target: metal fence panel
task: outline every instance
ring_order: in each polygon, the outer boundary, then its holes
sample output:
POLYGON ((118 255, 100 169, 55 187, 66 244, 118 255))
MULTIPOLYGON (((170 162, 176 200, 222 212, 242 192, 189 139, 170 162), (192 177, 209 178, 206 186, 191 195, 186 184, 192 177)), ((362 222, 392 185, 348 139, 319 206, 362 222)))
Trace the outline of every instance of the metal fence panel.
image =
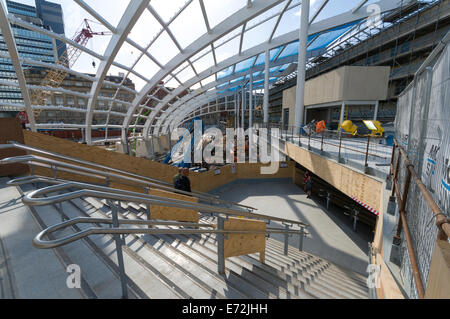
MULTIPOLYGON (((398 111, 396 121, 396 130, 397 140, 407 149, 410 160, 424 183, 438 205, 445 214, 449 215, 450 197, 450 106, 450 46, 447 46, 431 67, 420 74, 398 100, 398 111)), ((437 236, 437 228, 431 210, 422 196, 418 196, 420 193, 416 184, 411 182, 406 207, 406 214, 421 277, 426 289, 431 260, 437 236)), ((401 273, 405 289, 410 298, 418 298, 405 239, 402 232, 401 261, 401 273)), ((405 182, 406 172, 404 163, 400 168, 398 180, 402 193, 405 182)))

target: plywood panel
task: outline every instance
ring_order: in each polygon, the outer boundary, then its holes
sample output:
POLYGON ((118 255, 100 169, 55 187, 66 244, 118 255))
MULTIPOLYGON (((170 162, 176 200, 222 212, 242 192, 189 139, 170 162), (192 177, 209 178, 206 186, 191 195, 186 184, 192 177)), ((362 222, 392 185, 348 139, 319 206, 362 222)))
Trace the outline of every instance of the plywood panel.
POLYGON ((380 274, 379 272, 380 280, 380 287, 377 288, 377 294, 379 299, 405 299, 391 273, 387 267, 382 256, 378 253, 376 256, 376 264, 380 266, 380 274))
MULTIPOLYGON (((23 144, 24 140, 22 129, 22 126, 19 119, 15 118, 0 118, 0 144, 7 144, 8 141, 15 141, 23 144)), ((13 176, 20 175, 28 173, 28 168, 26 165, 18 164, 9 164, 7 165, 0 165, 0 176, 13 176)), ((26 152, 24 151, 13 149, 7 149, 3 150, 0 150, 0 159, 17 156, 26 155, 26 152)))
POLYGON ((450 243, 443 241, 437 241, 435 246, 433 255, 426 289, 425 298, 430 299, 450 299, 450 243))
POLYGON ((382 189, 383 183, 372 177, 356 171, 350 168, 310 152, 290 143, 286 143, 285 147, 285 151, 288 156, 324 180, 350 197, 356 198, 380 212, 382 211, 381 204, 382 189))
MULTIPOLYGON (((390 70, 390 67, 378 66, 373 67, 357 66, 345 66, 309 80, 305 82, 305 106, 312 105, 336 102, 336 105, 340 105, 340 101, 368 101, 385 100, 387 96, 390 70)), ((283 96, 282 109, 289 108, 290 125, 293 125, 293 116, 295 117, 296 88, 295 86, 283 91, 283 96)))
MULTIPOLYGON (((97 147, 89 146, 42 134, 24 131, 25 144, 45 149, 54 152, 79 158, 84 160, 134 173, 140 175, 172 183, 174 174, 177 174, 178 169, 174 167, 142 158, 137 158, 115 152, 110 151, 97 147)), ((261 175, 260 170, 262 166, 268 166, 267 164, 255 163, 235 163, 235 172, 233 173, 231 164, 220 167, 220 174, 216 175, 214 169, 207 172, 201 173, 190 172, 189 178, 191 182, 191 188, 197 191, 208 192, 238 179, 251 179, 292 178, 294 163, 288 161, 288 167, 279 169, 277 173, 272 175, 261 175)), ((102 183, 102 180, 64 173, 59 172, 57 177, 68 179, 75 179, 81 181, 93 183, 102 183)), ((140 186, 134 185, 124 185, 113 182, 111 184, 112 187, 143 193, 144 189, 140 186)), ((54 176, 49 169, 36 169, 36 174, 47 176, 54 176)), ((191 197, 180 197, 185 200, 191 200, 191 197)), ((160 211, 160 208, 154 211, 160 211)))
POLYGON ((77 143, 67 140, 29 131, 24 131, 25 144, 42 148, 54 152, 79 158, 88 161, 137 174, 158 179, 164 181, 172 183, 173 177, 177 172, 177 168, 142 158, 137 158, 111 151, 109 151, 96 147, 77 143))
MULTIPOLYGON (((266 239, 265 234, 257 235, 259 234, 229 234, 227 239, 224 240, 224 258, 245 255, 255 253, 260 253, 260 261, 264 263, 266 239)), ((266 231, 266 224, 264 221, 236 218, 230 218, 224 222, 224 230, 247 230, 266 231)))
MULTIPOLYGON (((100 148, 72 142, 67 140, 28 131, 24 131, 25 140, 25 144, 41 148, 61 154, 71 156, 88 161, 148 177, 159 179, 165 181, 172 182, 173 177, 177 172, 177 168, 144 159, 132 157, 100 148)), ((151 205, 151 216, 155 219, 186 221, 198 222, 198 212, 190 210, 178 208, 157 206, 151 205)), ((73 180, 90 183, 104 183, 104 180, 95 178, 86 177, 81 175, 63 172, 58 172, 58 178, 73 180)), ((151 189, 150 194, 164 197, 196 202, 196 198, 155 189, 151 189)), ((145 190, 142 186, 135 184, 126 185, 113 180, 110 184, 111 187, 145 194, 145 190)), ((53 172, 49 169, 36 167, 34 174, 53 177, 53 172)))

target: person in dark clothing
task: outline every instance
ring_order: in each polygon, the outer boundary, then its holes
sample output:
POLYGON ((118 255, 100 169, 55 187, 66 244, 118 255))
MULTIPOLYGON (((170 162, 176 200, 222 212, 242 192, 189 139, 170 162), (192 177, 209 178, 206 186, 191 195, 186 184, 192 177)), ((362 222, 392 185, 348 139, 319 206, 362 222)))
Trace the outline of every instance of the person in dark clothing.
POLYGON ((189 169, 187 168, 183 168, 181 172, 181 174, 175 181, 175 188, 186 192, 191 192, 191 190, 190 181, 188 177, 189 175, 189 169))
POLYGON ((304 190, 306 193, 306 182, 308 179, 309 176, 310 178, 310 174, 308 170, 306 170, 306 172, 304 174, 304 181, 303 179, 304 185, 304 190))
POLYGON ((178 168, 178 172, 175 176, 174 174, 173 180, 174 188, 176 188, 176 182, 178 179, 179 178, 182 176, 182 172, 183 168, 179 167, 181 168, 178 168))
POLYGON ((307 196, 307 198, 311 198, 312 188, 312 181, 310 176, 308 176, 305 184, 307 196))

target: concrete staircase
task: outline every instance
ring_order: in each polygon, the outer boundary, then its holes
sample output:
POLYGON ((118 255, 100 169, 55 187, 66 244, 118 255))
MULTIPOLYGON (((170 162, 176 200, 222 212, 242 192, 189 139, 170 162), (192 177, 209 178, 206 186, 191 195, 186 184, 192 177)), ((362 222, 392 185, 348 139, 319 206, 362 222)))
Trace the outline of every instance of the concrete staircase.
MULTIPOLYGON (((167 299, 184 298, 220 298, 234 299, 273 298, 311 299, 322 298, 368 298, 368 291, 365 277, 290 246, 288 256, 283 255, 283 243, 273 239, 267 239, 266 256, 266 263, 260 263, 257 254, 230 258, 226 259, 226 270, 224 276, 217 273, 217 245, 215 235, 126 235, 124 239, 123 253, 128 286, 129 298, 162 298, 167 299)), ((41 229, 70 218, 79 217, 95 217, 102 218, 110 216, 110 208, 107 202, 93 198, 87 197, 54 205, 26 208, 33 219, 27 220, 34 225, 20 235, 27 244, 22 253, 36 255, 44 262, 52 265, 57 275, 48 282, 55 287, 55 293, 51 296, 42 295, 38 297, 67 298, 121 298, 121 291, 115 243, 111 235, 94 235, 53 250, 42 250, 32 247, 31 240, 41 229), (81 269, 82 284, 80 289, 68 289, 65 283, 68 274, 66 270, 69 264, 78 264, 81 269)), ((43 274, 38 274, 29 269, 27 274, 20 273, 21 263, 27 261, 13 260, 8 267, 0 268, 0 276, 17 280, 19 276, 29 276, 36 279, 27 287, 20 287, 12 293, 4 294, 3 298, 31 298, 37 296, 28 291, 40 289, 32 286, 42 284, 38 279, 43 274)), ((145 207, 132 203, 121 202, 120 206, 119 219, 145 219, 145 207)), ((71 229, 56 232, 54 237, 60 237, 92 226, 79 224, 71 229)), ((3 184, 0 188, 16 193, 16 204, 24 209, 15 187, 8 187, 3 184)), ((201 223, 217 223, 213 217, 204 214, 201 219, 201 223)), ((8 237, 1 242, 9 252, 10 259, 14 259, 11 253, 10 242, 8 237)), ((34 189, 33 185, 23 185, 19 191, 25 193, 34 189)), ((3 212, 8 209, 3 204, 0 208, 0 225, 3 221, 3 212)), ((13 282, 3 287, 15 286, 13 282)))

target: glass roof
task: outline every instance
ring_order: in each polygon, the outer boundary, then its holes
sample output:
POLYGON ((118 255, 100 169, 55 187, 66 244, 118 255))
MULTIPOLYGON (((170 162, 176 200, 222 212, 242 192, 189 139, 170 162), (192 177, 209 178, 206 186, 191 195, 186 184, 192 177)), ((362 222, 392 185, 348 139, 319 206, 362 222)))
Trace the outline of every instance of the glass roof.
MULTIPOLYGON (((76 123, 69 117, 59 127, 86 127, 87 142, 92 144, 91 130, 95 128, 121 128, 141 132, 146 136, 161 133, 154 129, 172 121, 178 108, 200 107, 210 101, 231 94, 248 84, 252 73, 254 88, 260 89, 264 87, 265 55, 269 52, 270 83, 275 82, 286 73, 292 63, 296 63, 300 45, 298 38, 302 3, 298 0, 125 0, 98 1, 94 0, 59 0, 64 13, 66 34, 63 40, 73 47, 71 41, 79 30, 84 18, 88 19, 94 32, 108 32, 108 35, 95 35, 87 44, 75 46, 79 56, 70 69, 62 67, 66 73, 92 82, 80 97, 80 91, 67 89, 60 92, 78 99, 84 98, 85 102, 76 111, 85 113, 87 119, 82 123, 76 123), (100 95, 106 88, 114 90, 109 97, 100 95), (118 81, 112 81, 110 75, 119 76, 118 81), (127 80, 132 80, 134 87, 127 85, 127 80), (97 114, 107 114, 106 121, 97 114)), ((368 6, 377 4, 381 14, 397 9, 397 4, 389 0, 310 0, 310 23, 307 46, 308 58, 312 58, 325 52, 357 30, 379 27, 381 22, 367 24, 366 19, 373 16, 368 6)), ((33 110, 46 109, 32 99, 30 103, 22 100, 16 103, 0 101, 0 105, 12 105, 27 111, 33 129, 47 128, 55 124, 39 122, 39 116, 35 120, 33 110)), ((60 35, 26 22, 20 22, 20 16, 9 15, 10 23, 20 23, 20 27, 61 39, 60 35)), ((56 67, 19 55, 22 68, 31 65, 51 70, 56 67)), ((53 105, 56 111, 73 111, 73 105, 53 105)), ((23 76, 23 70, 16 70, 9 82, 23 76)), ((8 15, 5 0, 2 0, 1 13, 8 15)), ((0 51, 5 57, 17 47, 10 44, 9 51, 0 51)), ((16 0, 33 6, 35 0, 16 0)), ((0 86, 7 86, 8 79, 0 80, 0 86)), ((26 88, 15 86, 17 90, 29 90, 31 83, 26 88)))

